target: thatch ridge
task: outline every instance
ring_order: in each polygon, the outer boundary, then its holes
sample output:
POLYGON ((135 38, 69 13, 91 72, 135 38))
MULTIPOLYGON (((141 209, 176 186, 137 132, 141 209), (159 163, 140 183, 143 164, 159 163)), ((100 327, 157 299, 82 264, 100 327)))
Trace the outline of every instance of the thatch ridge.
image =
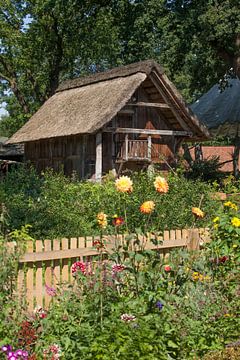
POLYGON ((118 67, 108 70, 90 75, 69 80, 67 80, 60 84, 56 92, 64 91, 66 90, 75 88, 108 80, 121 77, 126 77, 140 72, 149 75, 155 68, 159 74, 164 74, 164 69, 160 65, 153 60, 145 60, 147 61, 142 61, 123 66, 118 67))

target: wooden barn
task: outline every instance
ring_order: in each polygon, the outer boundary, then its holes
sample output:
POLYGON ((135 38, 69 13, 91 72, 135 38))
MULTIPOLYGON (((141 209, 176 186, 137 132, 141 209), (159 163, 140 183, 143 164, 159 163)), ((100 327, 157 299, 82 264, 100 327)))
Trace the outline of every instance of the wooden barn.
POLYGON ((85 77, 69 80, 61 84, 55 94, 45 102, 42 106, 22 128, 11 137, 8 143, 25 143, 25 158, 33 163, 39 171, 50 167, 57 171, 63 168, 66 175, 71 175, 74 171, 82 178, 92 178, 97 180, 110 170, 114 169, 119 173, 124 169, 137 169, 146 167, 153 162, 161 164, 174 162, 180 145, 183 140, 203 140, 209 137, 208 131, 186 105, 179 93, 164 73, 163 69, 154 61, 148 60, 85 77))

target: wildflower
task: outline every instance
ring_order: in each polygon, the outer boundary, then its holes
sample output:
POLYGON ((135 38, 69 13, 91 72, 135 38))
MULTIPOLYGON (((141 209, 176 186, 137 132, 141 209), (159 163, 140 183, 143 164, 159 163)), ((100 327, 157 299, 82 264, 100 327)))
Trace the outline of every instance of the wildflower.
POLYGON ((112 270, 113 274, 119 273, 126 269, 127 268, 123 265, 119 264, 115 264, 113 265, 112 266, 112 270))
POLYGON ((49 286, 46 284, 45 285, 45 289, 47 294, 52 297, 56 296, 57 292, 55 288, 54 290, 54 288, 49 286))
POLYGON ((34 311, 35 316, 41 318, 39 319, 43 319, 47 317, 47 311, 42 308, 41 306, 37 306, 34 310, 33 313, 34 311))
POLYGON ((237 205, 231 202, 232 201, 228 201, 223 204, 225 205, 223 206, 228 207, 232 209, 237 211, 238 209, 237 205))
POLYGON ((236 248, 239 246, 237 244, 232 244, 234 245, 231 247, 236 248))
POLYGON ((225 263, 229 258, 226 256, 221 256, 223 257, 216 258, 212 258, 211 257, 210 262, 217 264, 225 263))
POLYGON ((213 223, 215 223, 219 222, 220 219, 218 215, 217 218, 216 216, 213 220, 213 223))
POLYGON ((76 276, 77 273, 80 272, 84 275, 86 275, 86 264, 84 262, 79 261, 75 262, 72 266, 72 267, 71 271, 73 276, 76 276))
POLYGON ((194 207, 192 209, 192 214, 197 218, 203 218, 205 214, 204 213, 200 208, 194 207))
POLYGON ((129 177, 125 176, 121 176, 120 178, 116 179, 115 184, 117 191, 125 193, 131 193, 133 190, 133 185, 132 181, 129 177))
POLYGON ((15 356, 22 356, 23 354, 23 350, 19 349, 16 351, 15 352, 15 356))
POLYGON ((45 356, 50 355, 52 360, 57 360, 61 357, 62 353, 61 355, 62 352, 59 346, 60 345, 55 344, 48 346, 48 349, 43 350, 44 357, 45 356))
POLYGON ((164 305, 158 300, 156 304, 156 306, 159 310, 163 310, 162 309, 164 305))
POLYGON ((100 240, 94 240, 93 243, 93 247, 94 247, 98 250, 103 249, 105 247, 102 241, 100 240))
POLYGON ((164 268, 165 272, 170 272, 172 270, 170 265, 165 265, 164 268))
POLYGON ((121 320, 125 322, 131 322, 136 320, 136 317, 134 315, 128 314, 122 314, 121 316, 121 320))
POLYGON ((149 214, 153 212, 151 211, 153 211, 155 207, 155 203, 152 201, 146 201, 140 206, 140 210, 142 213, 149 214))
POLYGON ((156 190, 160 193, 167 193, 169 189, 169 186, 165 178, 158 176, 157 176, 154 182, 154 186, 156 190))
POLYGON ((12 350, 12 346, 10 345, 3 345, 1 348, 2 352, 10 352, 12 350))
POLYGON ((107 215, 105 213, 101 212, 97 214, 97 220, 99 227, 104 229, 105 228, 107 227, 107 215))
POLYGON ((116 215, 113 216, 113 222, 112 220, 113 225, 117 227, 118 226, 120 226, 124 224, 124 220, 123 217, 120 217, 116 215))
POLYGON ((15 356, 15 354, 10 352, 8 355, 8 360, 17 360, 17 356, 15 356))
POLYGON ((231 220, 231 224, 235 227, 240 227, 240 219, 237 217, 233 217, 231 220))

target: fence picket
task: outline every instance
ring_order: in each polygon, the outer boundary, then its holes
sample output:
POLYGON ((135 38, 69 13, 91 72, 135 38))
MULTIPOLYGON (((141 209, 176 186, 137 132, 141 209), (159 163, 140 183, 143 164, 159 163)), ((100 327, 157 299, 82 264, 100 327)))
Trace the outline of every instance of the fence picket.
MULTIPOLYGON (((28 242, 27 251, 19 261, 19 266, 17 282, 17 289, 19 296, 25 295, 28 305, 29 312, 33 310, 34 304, 48 308, 51 298, 46 291, 45 285, 57 287, 59 284, 74 281, 70 273, 70 266, 75 260, 80 258, 81 260, 89 263, 89 269, 95 266, 95 260, 99 254, 98 250, 93 248, 93 242, 101 238, 89 236, 85 238, 83 237, 57 240, 37 240, 34 247, 34 242, 28 242)), ((162 257, 167 257, 172 248, 183 247, 193 250, 198 249, 201 244, 200 242, 210 241, 210 236, 207 229, 183 229, 181 230, 164 230, 163 235, 156 238, 162 242, 156 245, 151 242, 151 233, 148 238, 139 235, 140 245, 133 245, 133 241, 130 239, 130 247, 138 250, 143 246, 147 249, 154 249, 160 252, 162 257)), ((119 234, 104 237, 107 252, 119 245, 127 245, 126 235, 119 234)))
MULTIPOLYGON (((77 249, 77 238, 71 238, 70 241, 70 249, 77 249)), ((78 258, 72 258, 71 261, 71 265, 78 260, 76 259, 78 258)), ((74 280, 74 279, 71 275, 70 273, 70 282, 73 282, 74 280)), ((71 268, 70 271, 71 273, 71 268)))
MULTIPOLYGON (((27 268, 26 281, 26 296, 28 301, 28 305, 29 311, 33 311, 34 305, 34 295, 33 291, 34 281, 34 276, 33 263, 29 263, 27 268)), ((27 251, 30 253, 34 252, 33 251, 33 243, 34 242, 30 241, 27 244, 27 251)))
MULTIPOLYGON (((61 281, 64 282, 68 282, 69 280, 69 271, 68 258, 64 259, 62 259, 62 272, 61 281)), ((65 239, 62 239, 62 250, 66 250, 70 247, 68 246, 69 240, 67 238, 63 238, 65 239)))
MULTIPOLYGON (((61 275, 60 261, 59 259, 55 259, 53 265, 54 263, 53 274, 53 283, 55 289, 59 283, 60 285, 61 279, 60 275, 61 275)), ((59 251, 60 249, 60 243, 61 243, 59 239, 54 239, 53 242, 53 251, 59 251)))
MULTIPOLYGON (((44 285, 45 289, 44 288, 45 300, 44 305, 46 308, 48 307, 51 300, 51 298, 48 294, 46 290, 46 285, 50 287, 52 286, 52 262, 51 260, 47 260, 46 262, 45 260, 45 281, 44 285)), ((50 240, 44 240, 44 251, 47 252, 51 251, 52 243, 52 241, 50 240)))
MULTIPOLYGON (((36 291, 35 295, 36 301, 36 305, 39 306, 43 307, 43 275, 42 262, 38 261, 37 263, 36 261, 36 282, 35 291, 36 291)), ((42 252, 43 250, 43 245, 42 240, 36 240, 36 252, 42 252)))

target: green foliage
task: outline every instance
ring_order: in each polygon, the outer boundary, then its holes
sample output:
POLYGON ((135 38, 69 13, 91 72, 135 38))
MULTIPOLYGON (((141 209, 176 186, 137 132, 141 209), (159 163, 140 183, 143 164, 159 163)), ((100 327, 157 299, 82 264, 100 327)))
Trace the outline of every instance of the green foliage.
POLYGON ((9 114, 8 120, 4 119, 4 133, 10 135, 37 110, 42 103, 53 94, 62 80, 124 64, 151 58, 161 62, 170 78, 182 92, 188 102, 193 101, 212 86, 224 74, 228 68, 237 66, 239 53, 238 37, 240 26, 237 0, 221 0, 214 2, 209 0, 189 1, 144 0, 134 1, 129 0, 107 1, 80 1, 70 0, 66 2, 59 0, 0 0, 0 36, 1 40, 0 73, 0 87, 1 101, 6 101, 9 114))
POLYGON ((214 156, 209 158, 201 160, 195 160, 191 165, 191 166, 187 172, 186 175, 189 179, 200 179, 203 181, 210 181, 212 182, 218 180, 218 181, 222 178, 223 178, 224 174, 220 172, 221 165, 219 161, 219 157, 218 156, 214 156))
POLYGON ((127 245, 117 244, 115 250, 108 261, 104 260, 100 251, 97 261, 87 264, 89 271, 77 273, 74 285, 60 290, 59 295, 54 301, 47 317, 36 324, 39 329, 39 337, 36 349, 38 357, 41 360, 43 349, 54 343, 59 345, 63 353, 64 359, 119 359, 123 360, 131 358, 138 359, 201 359, 206 352, 222 349, 227 344, 238 340, 239 319, 236 315, 239 310, 238 279, 237 262, 223 263, 214 266, 207 250, 200 253, 188 253, 184 250, 173 251, 167 260, 168 268, 165 260, 156 252, 143 249, 138 253, 132 246, 136 241, 136 237, 129 237, 127 245), (112 265, 122 265, 122 270, 114 274, 112 265), (131 317, 128 321, 124 320, 123 314, 131 317))
POLYGON ((161 195, 157 193, 153 185, 154 179, 145 173, 131 175, 134 183, 134 191, 128 195, 117 192, 113 180, 107 180, 101 184, 86 182, 72 181, 61 174, 55 174, 51 172, 47 172, 39 178, 33 169, 26 169, 22 168, 8 174, 6 178, 0 183, 0 201, 6 205, 9 215, 9 226, 11 230, 26 224, 32 224, 31 233, 35 238, 49 238, 69 236, 94 235, 99 231, 96 219, 97 213, 104 211, 108 217, 108 226, 104 232, 109 233, 115 233, 115 228, 112 223, 113 217, 116 214, 123 217, 127 216, 127 222, 119 229, 123 232, 133 232, 141 226, 143 231, 147 225, 153 231, 159 231, 167 229, 190 227, 194 221, 191 208, 200 204, 207 215, 203 220, 199 220, 199 226, 205 226, 218 205, 208 196, 211 190, 210 186, 199 181, 192 182, 178 176, 169 176, 169 193, 161 195), (155 210, 150 219, 139 211, 140 204, 150 199, 156 203, 155 210))
POLYGON ((209 246, 215 254, 218 253, 218 256, 224 256, 222 255, 231 256, 237 256, 239 260, 239 255, 237 255, 240 244, 240 218, 238 208, 236 204, 230 201, 226 201, 221 209, 220 208, 216 214, 217 216, 213 219, 212 228, 212 236, 214 240, 209 246))
POLYGON ((23 253, 25 246, 25 241, 32 239, 29 235, 29 226, 26 226, 14 231, 7 237, 0 235, 0 266, 1 270, 0 275, 0 306, 1 310, 0 315, 0 346, 9 343, 16 341, 18 326, 19 322, 23 317, 22 306, 16 297, 16 282, 18 270, 18 262, 19 258, 23 253))
MULTIPOLYGON (((17 343, 16 335, 23 324, 27 324, 33 330, 34 340, 30 346, 31 356, 40 360, 46 360, 44 349, 49 352, 53 343, 60 347, 62 358, 72 360, 76 359, 89 360, 93 359, 112 360, 142 359, 149 360, 182 360, 199 359, 216 354, 234 354, 234 350, 222 350, 227 346, 238 343, 240 320, 238 315, 240 310, 239 295, 239 254, 238 256, 240 220, 232 222, 238 215, 238 207, 230 202, 224 204, 220 216, 213 221, 212 241, 204 245, 203 250, 192 252, 182 249, 171 251, 168 257, 164 257, 156 250, 148 250, 145 245, 150 233, 151 240, 156 246, 159 242, 156 236, 161 228, 158 217, 171 206, 174 198, 174 206, 180 214, 187 207, 187 213, 191 213, 191 206, 199 201, 201 208, 208 212, 210 216, 217 213, 215 208, 210 209, 215 203, 203 198, 203 194, 207 195, 209 187, 202 183, 192 183, 181 177, 169 176, 169 192, 165 194, 156 193, 153 184, 154 179, 145 174, 133 175, 133 191, 129 193, 118 193, 112 180, 108 180, 104 184, 81 183, 67 179, 61 174, 46 173, 40 180, 31 169, 29 175, 19 186, 15 181, 15 193, 20 192, 22 196, 28 196, 31 210, 35 198, 43 217, 50 213, 48 219, 41 221, 53 221, 57 210, 61 221, 71 221, 64 209, 71 203, 71 213, 78 205, 87 227, 86 215, 93 229, 97 234, 96 211, 112 214, 115 209, 125 216, 125 230, 130 228, 134 234, 129 233, 124 240, 119 241, 117 237, 112 249, 107 249, 103 252, 105 238, 101 229, 99 238, 98 251, 95 257, 82 260, 72 265, 74 280, 71 284, 62 284, 54 291, 50 309, 44 312, 44 317, 39 316, 37 311, 33 314, 25 314, 25 321, 18 315, 16 304, 12 300, 11 284, 16 274, 17 252, 7 254, 5 242, 0 258, 6 270, 0 279, 4 301, 0 331, 4 342, 17 343), (139 204, 150 199, 156 203, 156 209, 149 215, 139 213, 139 204), (29 192, 31 182, 37 184, 33 192, 29 192), (41 198, 45 200, 41 206, 41 198)), ((14 231, 10 234, 11 239, 22 245, 29 237, 29 227, 24 227, 19 231, 14 231)), ((10 173, 0 190, 11 192, 7 185, 12 178, 10 173)), ((56 222, 56 231, 60 231, 60 223, 56 222)), ((172 216, 169 209, 166 219, 172 216)), ((175 210, 171 208, 173 215, 177 216, 175 210)), ((26 344, 26 339, 21 339, 22 343, 26 344)), ((34 216, 40 211, 37 207, 34 216)), ((121 230, 115 228, 115 234, 121 230)), ((24 176, 22 169, 19 176, 24 176)))

